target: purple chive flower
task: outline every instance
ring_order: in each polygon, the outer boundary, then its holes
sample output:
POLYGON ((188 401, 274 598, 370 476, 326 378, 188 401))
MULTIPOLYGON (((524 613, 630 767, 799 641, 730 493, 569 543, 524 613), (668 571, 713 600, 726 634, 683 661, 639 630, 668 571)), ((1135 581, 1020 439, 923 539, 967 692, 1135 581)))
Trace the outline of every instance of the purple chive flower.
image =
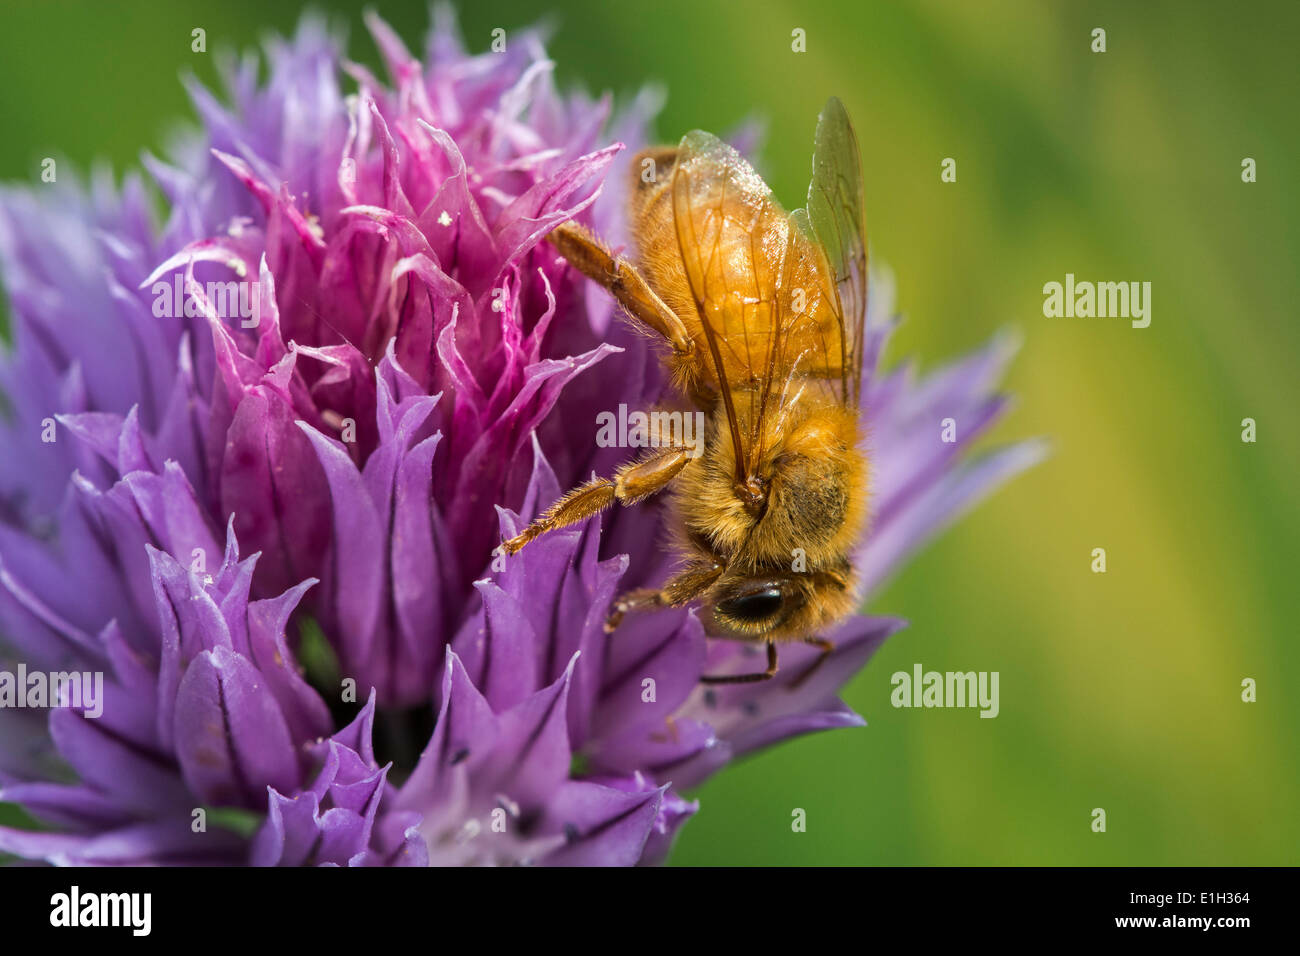
MULTIPOLYGON (((190 84, 203 131, 143 165, 169 204, 166 222, 153 225, 142 178, 0 191, 0 267, 14 318, 13 349, 0 359, 5 457, 0 462, 0 667, 103 673, 103 716, 75 706, 0 711, 0 799, 22 805, 46 830, 0 829, 0 851, 57 863, 447 864, 459 863, 631 864, 661 861, 696 806, 679 795, 739 755, 803 732, 863 723, 836 694, 902 621, 858 616, 828 635, 837 649, 808 681, 797 681, 814 650, 790 648, 774 681, 706 689, 700 674, 740 666, 753 647, 706 639, 696 613, 682 609, 631 617, 612 638, 601 627, 613 597, 666 575, 655 506, 625 509, 549 535, 502 563, 492 551, 577 480, 611 471, 627 452, 595 446, 597 412, 650 405, 665 387, 655 347, 620 323, 607 296, 556 257, 544 235, 574 217, 619 244, 627 151, 643 144, 651 97, 613 115, 608 101, 557 93, 537 33, 512 35, 503 54, 468 55, 440 9, 421 64, 379 19, 368 21, 391 77, 387 85, 340 57, 334 38, 310 17, 291 41, 270 44, 265 83, 253 58, 224 62, 224 98, 190 84), (300 667, 302 625, 312 620, 337 660, 337 679, 300 667)), ((963 462, 960 454, 1005 408, 993 390, 1010 351, 1003 340, 918 382, 908 369, 878 368, 892 324, 890 288, 874 276, 864 388, 874 470, 873 525, 857 556, 867 594, 943 526, 1041 453, 1026 443, 963 462), (963 424, 957 444, 940 443, 936 424, 948 416, 963 424)))

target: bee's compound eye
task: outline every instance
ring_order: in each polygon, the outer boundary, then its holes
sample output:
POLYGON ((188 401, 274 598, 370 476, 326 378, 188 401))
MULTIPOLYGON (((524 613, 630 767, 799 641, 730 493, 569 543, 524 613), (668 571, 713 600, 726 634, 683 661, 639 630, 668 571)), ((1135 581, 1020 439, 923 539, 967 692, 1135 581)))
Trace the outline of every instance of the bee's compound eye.
POLYGON ((767 587, 722 602, 717 605, 718 611, 730 618, 748 623, 757 623, 776 616, 782 609, 784 598, 782 591, 776 587, 767 587))

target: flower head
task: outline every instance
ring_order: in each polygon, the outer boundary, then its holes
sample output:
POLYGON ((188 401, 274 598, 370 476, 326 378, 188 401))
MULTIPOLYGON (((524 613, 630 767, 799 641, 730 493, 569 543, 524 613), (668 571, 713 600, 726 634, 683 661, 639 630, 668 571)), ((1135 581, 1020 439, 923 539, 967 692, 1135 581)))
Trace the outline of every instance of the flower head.
MULTIPOLYGON (((836 694, 902 621, 855 616, 830 635, 837 650, 804 681, 812 649, 793 649, 773 682, 708 689, 700 674, 747 665, 748 645, 708 641, 694 611, 682 608, 629 619, 612 639, 601 626, 615 595, 666 575, 655 507, 629 509, 551 534, 500 564, 493 549, 578 480, 614 469, 623 452, 595 445, 597 411, 650 405, 666 387, 655 347, 617 321, 610 300, 541 241, 559 223, 576 218, 619 243, 623 144, 641 145, 652 100, 644 96, 615 116, 607 101, 557 93, 537 34, 514 37, 506 53, 469 56, 440 12, 421 64, 379 19, 368 21, 391 77, 387 85, 342 59, 328 31, 308 18, 291 41, 270 43, 265 83, 253 58, 226 65, 224 101, 191 83, 203 131, 145 169, 170 204, 167 222, 154 228, 141 178, 43 194, 17 188, 0 193, 0 263, 15 319, 14 348, 0 363, 10 414, 0 425, 12 454, 0 464, 0 638, 5 664, 104 674, 103 716, 75 707, 0 713, 0 795, 53 827, 46 832, 0 829, 0 850, 61 863, 218 862, 267 864, 631 863, 660 861, 695 806, 678 795, 741 754, 803 732, 862 723, 836 694), (299 666, 305 622, 322 637, 337 670, 299 666)), ((863 390, 875 479, 872 530, 855 557, 868 593, 935 532, 1039 453, 1023 444, 965 463, 959 455, 1005 407, 992 390, 1009 352, 1004 341, 923 379, 878 367, 892 325, 888 284, 873 278, 863 390), (958 443, 937 442, 933 424, 948 416, 965 423, 958 443)))

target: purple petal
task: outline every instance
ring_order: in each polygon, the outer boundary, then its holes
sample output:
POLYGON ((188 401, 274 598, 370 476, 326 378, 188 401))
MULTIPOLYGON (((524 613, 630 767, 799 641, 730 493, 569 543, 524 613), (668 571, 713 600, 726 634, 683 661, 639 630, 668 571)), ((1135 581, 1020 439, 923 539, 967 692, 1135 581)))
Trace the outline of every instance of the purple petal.
POLYGON ((558 830, 566 835, 566 845, 548 855, 543 862, 552 866, 631 866, 639 861, 656 820, 663 795, 661 790, 653 789, 637 793, 580 781, 568 781, 560 787, 547 806, 542 826, 542 830, 558 830))
POLYGON ((198 655, 189 665, 177 691, 175 739, 178 759, 187 785, 207 803, 218 804, 256 805, 269 786, 286 793, 296 782, 296 755, 282 714, 253 664, 221 646, 198 655))

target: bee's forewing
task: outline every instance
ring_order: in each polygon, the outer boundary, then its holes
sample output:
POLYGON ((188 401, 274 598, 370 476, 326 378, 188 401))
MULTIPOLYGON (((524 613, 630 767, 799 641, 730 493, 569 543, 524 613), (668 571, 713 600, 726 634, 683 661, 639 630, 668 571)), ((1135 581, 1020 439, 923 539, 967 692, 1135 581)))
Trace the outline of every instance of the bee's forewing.
POLYGON ((824 251, 835 282, 843 353, 844 401, 857 405, 859 399, 865 318, 867 309, 867 252, 865 232, 864 190, 858 141, 843 105, 838 98, 832 97, 821 112, 816 133, 812 180, 809 188, 807 210, 813 237, 824 251))
POLYGON ((680 255, 698 314, 700 344, 721 392, 731 429, 739 479, 745 476, 746 463, 761 457, 765 423, 794 405, 805 387, 827 389, 842 403, 857 405, 866 301, 866 251, 863 227, 863 191, 857 142, 841 103, 832 98, 819 119, 808 208, 787 216, 748 162, 719 138, 698 130, 685 135, 677 151, 672 184, 672 208, 680 255), (749 424, 743 435, 740 420, 749 424))
POLYGON ((713 135, 698 130, 687 134, 678 148, 672 187, 673 214, 680 255, 695 303, 703 347, 722 396, 731 429, 738 479, 745 477, 761 415, 752 407, 747 417, 756 431, 742 437, 736 411, 737 402, 756 402, 759 397, 752 384, 770 369, 774 328, 779 320, 777 302, 785 245, 785 213, 774 200, 768 187, 742 156, 713 135))

